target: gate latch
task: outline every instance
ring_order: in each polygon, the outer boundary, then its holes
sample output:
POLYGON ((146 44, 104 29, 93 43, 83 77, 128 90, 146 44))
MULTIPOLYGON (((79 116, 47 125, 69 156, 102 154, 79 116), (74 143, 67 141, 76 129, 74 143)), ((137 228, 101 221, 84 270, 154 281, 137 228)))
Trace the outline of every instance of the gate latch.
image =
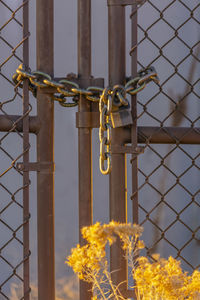
POLYGON ((137 156, 143 153, 144 153, 144 147, 140 146, 135 147, 126 145, 122 146, 123 145, 112 145, 111 148, 111 153, 114 154, 132 154, 137 156))
POLYGON ((51 162, 34 162, 24 163, 20 162, 16 164, 16 169, 19 171, 30 171, 45 172, 49 173, 50 172, 54 172, 55 168, 55 164, 51 162))

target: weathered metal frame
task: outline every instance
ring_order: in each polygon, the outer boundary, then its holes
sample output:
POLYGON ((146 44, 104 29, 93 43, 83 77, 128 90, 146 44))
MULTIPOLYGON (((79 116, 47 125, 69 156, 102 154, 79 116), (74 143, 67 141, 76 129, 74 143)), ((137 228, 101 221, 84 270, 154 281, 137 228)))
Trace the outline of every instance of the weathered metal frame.
MULTIPOLYGON (((93 218, 92 179, 92 128, 78 127, 78 155, 79 177, 79 241, 82 246, 84 241, 81 235, 81 228, 84 226, 88 226, 92 224, 93 218)), ((78 76, 81 78, 85 78, 85 84, 88 84, 91 77, 91 0, 78 0, 78 76)), ((92 295, 91 289, 91 285, 81 281, 80 284, 80 300, 91 299, 92 295)), ((91 112, 91 103, 84 98, 83 94, 80 98, 78 109, 79 113, 91 112)))
MULTIPOLYGON (((46 299, 51 300, 55 300, 55 263, 54 228, 54 171, 49 169, 44 169, 37 172, 37 205, 38 239, 38 300, 42 300, 46 299)), ((36 37, 37 59, 37 69, 47 73, 53 76, 54 60, 54 20, 53 16, 54 12, 54 0, 36 0, 36 37)), ((40 123, 40 129, 37 135, 37 162, 40 163, 54 164, 54 103, 51 99, 51 94, 43 93, 42 89, 38 89, 37 96, 38 101, 37 108, 37 112, 40 123)))
MULTIPOLYGON (((23 173, 23 220, 24 224, 23 225, 23 244, 24 242, 23 250, 24 264, 23 268, 24 288, 24 300, 30 300, 30 268, 29 259, 30 255, 29 238, 29 220, 30 216, 29 209, 29 172, 28 170, 23 173)), ((25 80, 23 87, 23 115, 25 116, 23 119, 23 162, 28 164, 29 160, 29 147, 30 149, 29 140, 29 117, 27 112, 29 111, 29 97, 28 80, 25 80)), ((23 5, 24 3, 23 10, 23 37, 24 41, 23 46, 23 61, 26 67, 30 66, 29 65, 29 38, 28 40, 29 32, 29 1, 24 0, 23 5)))
MULTIPOLYGON (((113 86, 116 84, 123 84, 126 73, 125 38, 125 7, 121 6, 108 6, 108 34, 109 78, 109 85, 113 86)), ((127 191, 126 168, 126 159, 124 153, 111 153, 112 166, 112 170, 109 178, 110 220, 118 221, 123 223, 127 223, 127 191)), ((127 265, 119 239, 115 244, 111 246, 110 255, 110 270, 112 273, 112 281, 116 286, 123 281, 125 283, 120 285, 120 290, 123 295, 127 288, 127 265)), ((112 138, 111 145, 123 145, 124 141, 123 128, 116 128, 111 131, 112 138)))
MULTIPOLYGON (((200 128, 198 127, 190 128, 192 127, 167 127, 145 126, 137 126, 137 143, 143 143, 147 140, 152 144, 170 144, 178 142, 180 144, 200 144, 200 128)), ((84 112, 81 114, 77 114, 76 123, 76 127, 87 128, 99 128, 99 112, 94 112, 89 112, 89 113, 88 118, 86 115, 88 112, 84 112)), ((9 116, 0 115, 0 132, 5 132, 10 131, 12 127, 14 122, 21 117, 18 115, 7 115, 9 116)), ((41 126, 41 122, 37 116, 28 116, 29 122, 29 132, 37 135, 39 131, 41 126)), ((124 128, 123 132, 125 143, 131 143, 131 128, 124 128)), ((23 132, 23 122, 21 119, 16 125, 16 130, 19 132, 23 132)))

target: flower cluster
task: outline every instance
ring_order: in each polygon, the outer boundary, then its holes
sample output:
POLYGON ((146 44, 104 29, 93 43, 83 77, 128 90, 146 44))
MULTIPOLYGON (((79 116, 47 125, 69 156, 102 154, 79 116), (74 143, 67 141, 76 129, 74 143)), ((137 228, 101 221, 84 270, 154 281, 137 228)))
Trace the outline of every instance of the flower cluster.
POLYGON ((71 266, 80 279, 92 283, 92 288, 94 296, 93 300, 102 299, 125 299, 120 293, 118 287, 113 284, 109 270, 108 261, 106 257, 106 252, 105 248, 107 243, 111 245, 119 238, 127 260, 132 271, 132 275, 135 282, 135 289, 138 300, 200 300, 200 272, 197 270, 190 276, 181 269, 180 262, 170 256, 168 260, 162 258, 157 254, 152 255, 153 261, 152 263, 145 257, 138 257, 139 252, 144 246, 143 241, 139 240, 143 230, 139 225, 125 224, 112 221, 108 224, 101 225, 99 222, 91 226, 82 228, 82 234, 87 244, 81 247, 78 245, 73 249, 71 254, 68 258, 66 263, 71 266))
POLYGON ((123 244, 123 248, 125 249, 129 246, 130 237, 134 237, 136 239, 135 240, 142 234, 143 230, 140 226, 135 224, 133 225, 129 223, 130 224, 125 224, 113 221, 112 221, 108 224, 104 224, 102 225, 98 222, 95 224, 91 226, 82 228, 82 235, 84 239, 86 239, 89 244, 94 244, 101 248, 105 248, 105 246, 108 241, 111 246, 116 240, 117 236, 122 240, 123 244))
POLYGON ((137 241, 143 230, 139 225, 126 224, 122 224, 117 222, 112 221, 108 224, 101 225, 99 222, 89 227, 82 228, 82 234, 83 238, 87 241, 87 244, 81 247, 78 244, 77 247, 73 249, 71 254, 68 258, 66 263, 71 266, 80 279, 92 283, 93 287, 93 291, 97 294, 93 299, 100 299, 96 296, 100 294, 101 299, 108 299, 106 296, 108 295, 109 299, 112 296, 116 299, 125 299, 121 296, 118 298, 119 292, 118 287, 114 286, 111 279, 111 275, 108 269, 108 261, 106 257, 106 252, 105 247, 108 242, 110 246, 115 242, 118 237, 121 240, 123 249, 136 254, 138 248, 144 247, 143 246, 142 242, 137 241), (109 288, 105 288, 105 286, 109 286, 109 288))
POLYGON ((136 290, 138 299, 149 300, 153 299, 158 300, 162 299, 171 300, 184 300, 186 299, 191 300, 195 300, 200 299, 200 271, 194 271, 192 276, 188 276, 187 272, 183 271, 180 266, 180 262, 170 256, 168 260, 161 258, 158 255, 154 256, 155 262, 151 263, 146 257, 142 257, 138 258, 138 266, 133 272, 133 277, 136 283, 136 290))

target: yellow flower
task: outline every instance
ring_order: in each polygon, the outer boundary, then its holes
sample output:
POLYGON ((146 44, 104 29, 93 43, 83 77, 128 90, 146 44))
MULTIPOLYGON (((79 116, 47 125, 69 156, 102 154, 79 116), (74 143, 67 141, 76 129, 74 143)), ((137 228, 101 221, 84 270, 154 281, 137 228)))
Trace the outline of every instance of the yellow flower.
POLYGON ((160 257, 160 254, 154 253, 153 255, 152 253, 152 257, 155 261, 159 261, 160 257))
POLYGON ((143 249, 145 246, 144 242, 140 240, 136 243, 138 244, 136 245, 138 249, 143 249))
MULTIPOLYGON (((110 223, 101 225, 99 222, 89 227, 82 228, 82 234, 87 244, 81 247, 79 245, 71 251, 71 255, 67 259, 67 264, 71 266, 80 279, 91 282, 96 295, 103 295, 102 299, 110 299, 117 291, 115 286, 110 283, 111 275, 108 270, 108 262, 105 249, 107 243, 113 244, 118 237, 121 241, 121 246, 125 251, 129 264, 132 268, 133 279, 135 280, 137 299, 144 300, 200 300, 200 272, 196 270, 191 276, 182 270, 180 262, 172 257, 167 259, 160 258, 159 254, 152 254, 153 262, 149 261, 148 257, 138 257, 139 250, 144 248, 144 243, 139 239, 143 229, 138 225, 127 224, 111 221, 110 223), (109 285, 109 287, 104 294, 104 287, 109 285), (112 295, 109 295, 111 290, 112 295)), ((97 300, 99 296, 93 296, 93 300, 97 300)), ((125 299, 123 297, 119 299, 125 299)))
POLYGON ((66 263, 73 268, 74 272, 78 275, 79 278, 85 281, 93 282, 95 276, 95 280, 102 277, 102 274, 108 274, 108 262, 106 258, 106 254, 105 247, 108 242, 111 246, 116 240, 118 236, 121 239, 123 248, 128 250, 130 254, 133 249, 135 254, 135 251, 144 247, 143 241, 138 241, 138 238, 141 234, 143 229, 139 225, 123 224, 118 222, 112 221, 108 224, 104 224, 102 225, 98 222, 91 226, 82 228, 82 234, 83 238, 87 241, 87 244, 82 247, 79 245, 71 251, 71 255, 67 259, 66 263))

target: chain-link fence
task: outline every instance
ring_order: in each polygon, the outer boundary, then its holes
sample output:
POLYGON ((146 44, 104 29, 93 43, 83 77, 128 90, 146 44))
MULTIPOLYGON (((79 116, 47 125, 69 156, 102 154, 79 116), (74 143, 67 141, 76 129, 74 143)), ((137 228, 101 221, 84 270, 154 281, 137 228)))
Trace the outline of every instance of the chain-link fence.
POLYGON ((29 177, 28 172, 21 173, 17 168, 17 162, 21 161, 28 162, 29 156, 29 134, 28 115, 30 110, 28 96, 28 90, 25 83, 23 90, 18 91, 18 86, 15 86, 12 80, 12 75, 20 63, 28 64, 28 1, 6 1, 0 1, 0 88, 1 92, 0 99, 0 153, 1 157, 0 184, 0 193, 1 197, 0 206, 0 229, 1 233, 0 244, 0 300, 10 299, 12 289, 18 288, 18 299, 29 299, 29 205, 29 195, 28 191, 29 187, 29 177))
POLYGON ((200 245, 200 224, 199 220, 200 204, 199 182, 200 158, 199 146, 200 134, 200 120, 199 116, 200 110, 200 91, 199 87, 200 75, 199 65, 200 59, 200 1, 188 1, 182 0, 164 1, 148 0, 138 11, 138 42, 137 46, 138 58, 138 68, 154 65, 160 77, 160 85, 154 85, 138 94, 138 124, 139 142, 145 146, 145 153, 139 157, 138 179, 139 183, 139 221, 144 227, 145 237, 148 255, 157 252, 166 257, 171 255, 182 260, 182 264, 185 269, 190 270, 199 267, 200 263, 199 249, 200 245))

